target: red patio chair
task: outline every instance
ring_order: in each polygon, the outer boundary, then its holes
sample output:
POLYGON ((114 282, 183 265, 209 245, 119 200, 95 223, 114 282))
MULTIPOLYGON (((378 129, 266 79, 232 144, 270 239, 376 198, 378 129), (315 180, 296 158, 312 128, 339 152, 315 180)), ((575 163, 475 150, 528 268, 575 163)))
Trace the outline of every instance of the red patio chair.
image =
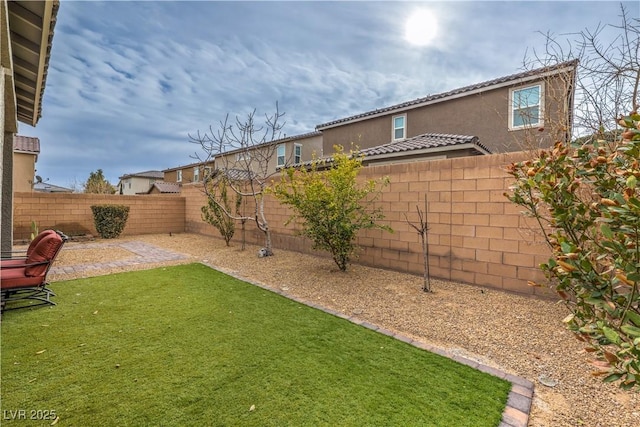
POLYGON ((29 247, 25 256, 0 260, 0 294, 1 300, 0 309, 6 310, 43 305, 56 305, 49 297, 56 295, 48 288, 47 275, 57 255, 68 238, 60 231, 46 230, 37 236, 29 247), (6 304, 15 301, 22 301, 27 303, 6 308, 6 304), (28 302, 35 299, 35 304, 28 302))

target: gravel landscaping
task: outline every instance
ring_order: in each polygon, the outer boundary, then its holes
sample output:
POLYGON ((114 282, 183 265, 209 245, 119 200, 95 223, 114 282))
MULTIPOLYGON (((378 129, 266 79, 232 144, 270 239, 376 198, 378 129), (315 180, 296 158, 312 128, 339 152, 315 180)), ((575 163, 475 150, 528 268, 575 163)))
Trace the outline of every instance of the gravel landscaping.
POLYGON ((61 253, 50 276, 54 281, 196 261, 204 262, 233 275, 280 290, 285 294, 348 314, 354 314, 363 320, 531 380, 536 386, 529 426, 640 426, 640 392, 621 391, 616 385, 601 383, 600 379, 593 377, 582 344, 563 328, 562 319, 569 313, 565 307, 551 300, 545 300, 483 288, 437 280, 432 281, 433 294, 422 292, 422 277, 352 264, 347 273, 339 272, 332 259, 280 250, 273 257, 257 258, 257 247, 249 246, 242 252, 237 244, 227 248, 221 239, 192 234, 148 235, 84 243, 68 242, 61 253), (184 254, 185 258, 159 262, 122 248, 119 244, 132 241, 144 242, 166 250, 184 254), (87 270, 72 267, 98 263, 102 265, 112 261, 113 265, 107 268, 87 270), (124 267, 121 261, 132 261, 124 267), (104 248, 95 243, 110 245, 104 248))

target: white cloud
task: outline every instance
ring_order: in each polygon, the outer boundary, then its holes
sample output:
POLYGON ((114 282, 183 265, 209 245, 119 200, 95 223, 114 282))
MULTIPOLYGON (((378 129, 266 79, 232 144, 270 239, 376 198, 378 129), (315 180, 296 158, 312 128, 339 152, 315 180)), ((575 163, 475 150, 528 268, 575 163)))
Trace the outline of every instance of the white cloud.
POLYGON ((420 6, 431 8, 438 17, 440 30, 436 44, 427 48, 415 48, 403 41, 404 21, 415 4, 399 2, 265 2, 63 2, 59 11, 44 102, 43 118, 37 128, 23 127, 20 132, 41 138, 42 151, 37 168, 54 183, 64 184, 74 177, 84 181, 90 171, 102 168, 111 181, 122 174, 151 169, 162 169, 192 162, 193 145, 188 143, 187 135, 216 124, 227 114, 244 116, 256 107, 258 114, 271 113, 277 100, 286 114, 286 135, 309 132, 318 124, 427 95, 518 72, 526 48, 541 42, 535 31, 551 29, 557 33, 576 31, 608 18, 611 23, 618 14, 617 5, 612 3, 428 2, 420 6))

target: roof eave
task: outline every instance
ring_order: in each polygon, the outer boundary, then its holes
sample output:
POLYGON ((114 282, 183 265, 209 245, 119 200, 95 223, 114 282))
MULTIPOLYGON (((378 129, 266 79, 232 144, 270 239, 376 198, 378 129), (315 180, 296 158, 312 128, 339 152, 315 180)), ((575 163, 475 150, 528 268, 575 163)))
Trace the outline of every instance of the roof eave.
POLYGON ((332 122, 325 124, 317 125, 316 130, 321 131, 345 125, 380 117, 383 117, 400 113, 422 107, 460 98, 482 93, 500 88, 513 86, 532 81, 542 80, 547 77, 558 74, 575 70, 576 65, 567 65, 560 68, 525 76, 515 79, 497 83, 490 85, 434 99, 428 99, 423 102, 404 106, 399 106, 396 108, 390 107, 382 109, 380 112, 370 111, 371 114, 365 113, 344 121, 332 122))
POLYGON ((17 49, 12 48, 13 64, 13 84, 15 92, 15 105, 17 105, 16 116, 19 121, 35 127, 42 114, 42 100, 46 84, 46 80, 56 17, 59 6, 59 0, 37 2, 42 5, 42 17, 36 14, 21 5, 21 3, 37 3, 35 2, 10 2, 9 16, 14 15, 14 20, 10 20, 11 44, 24 49, 37 56, 37 63, 30 63, 17 56, 17 49), (28 31, 35 29, 39 31, 39 38, 37 42, 28 39, 28 31), (16 67, 27 68, 36 75, 33 78, 17 72, 16 67), (24 85, 28 85, 30 90, 15 88, 19 80, 24 85))

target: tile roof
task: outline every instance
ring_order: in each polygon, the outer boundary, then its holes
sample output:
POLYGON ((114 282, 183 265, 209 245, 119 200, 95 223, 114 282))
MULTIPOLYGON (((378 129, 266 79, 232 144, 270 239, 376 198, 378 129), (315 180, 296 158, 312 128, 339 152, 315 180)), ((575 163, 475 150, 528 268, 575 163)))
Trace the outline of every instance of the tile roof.
MULTIPOLYGON (((440 134, 427 133, 410 138, 360 150, 363 160, 378 158, 383 158, 387 156, 395 158, 413 154, 417 151, 427 152, 432 151, 452 151, 461 148, 467 148, 471 145, 477 151, 482 154, 491 154, 490 150, 479 142, 479 138, 475 136, 440 134)), ((306 161, 294 166, 300 166, 309 167, 315 162, 319 161, 326 166, 335 161, 331 155, 320 159, 306 161)))
POLYGON ((477 136, 471 136, 427 133, 403 140, 391 142, 383 145, 363 149, 359 152, 366 157, 370 156, 397 153, 408 152, 418 150, 423 150, 433 148, 451 147, 464 144, 472 144, 489 153, 492 153, 489 149, 481 144, 477 136))
POLYGON ((14 135, 13 140, 13 147, 14 151, 34 153, 36 154, 40 153, 40 143, 39 138, 35 137, 31 137, 16 135, 14 135))
POLYGON ((164 173, 163 171, 151 170, 152 171, 147 171, 129 174, 125 174, 118 179, 123 179, 135 177, 142 178, 149 178, 164 179, 164 173))
POLYGON ((436 101, 474 91, 491 88, 491 87, 530 77, 538 76, 547 73, 558 71, 567 67, 576 67, 579 60, 572 60, 553 65, 506 76, 483 82, 467 86, 438 94, 431 95, 413 100, 375 110, 317 125, 316 129, 320 130, 338 125, 345 122, 356 121, 375 115, 390 113, 397 110, 401 110, 424 103, 436 101))
POLYGON ((65 193, 72 193, 73 189, 68 188, 55 185, 43 182, 37 182, 33 184, 33 191, 52 193, 56 193, 60 192, 65 193))
POLYGON ((155 188, 161 193, 180 193, 180 185, 177 183, 168 182, 160 181, 155 181, 150 188, 148 192, 149 193, 155 188))

